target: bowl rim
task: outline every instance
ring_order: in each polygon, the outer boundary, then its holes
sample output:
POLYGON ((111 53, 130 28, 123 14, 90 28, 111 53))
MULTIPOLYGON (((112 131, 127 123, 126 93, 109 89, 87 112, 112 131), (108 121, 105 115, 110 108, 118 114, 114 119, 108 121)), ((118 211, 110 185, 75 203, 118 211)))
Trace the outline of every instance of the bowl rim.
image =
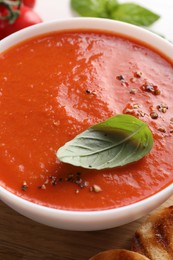
MULTIPOLYGON (((43 23, 28 27, 13 34, 7 37, 0 42, 0 54, 19 43, 20 43, 28 39, 34 38, 36 36, 45 34, 50 32, 59 31, 68 31, 77 29, 78 30, 94 30, 117 34, 121 36, 125 36, 142 44, 147 45, 166 57, 169 58, 170 62, 173 63, 173 45, 166 40, 157 35, 156 35, 151 32, 133 25, 118 21, 113 21, 108 19, 96 18, 78 18, 67 18, 43 23), (145 36, 145 40, 141 38, 145 36), (110 26, 110 29, 107 28, 110 26)), ((65 217, 88 216, 96 218, 96 217, 100 217, 100 218, 109 214, 113 216, 116 213, 122 213, 135 210, 137 208, 142 209, 151 203, 156 203, 156 204, 164 202, 167 198, 173 194, 173 182, 166 187, 142 200, 128 205, 116 208, 105 209, 97 210, 84 211, 76 210, 68 210, 60 209, 49 207, 32 202, 23 198, 0 186, 0 197, 7 205, 12 203, 8 201, 14 201, 18 204, 22 205, 25 209, 30 208, 41 212, 50 213, 57 216, 57 212, 58 213, 65 217)))
POLYGON ((3 192, 3 196, 8 196, 10 200, 14 200, 18 203, 22 203, 24 207, 28 208, 29 207, 37 208, 39 211, 43 211, 48 212, 52 214, 57 214, 57 212, 64 214, 68 216, 74 216, 78 215, 83 216, 95 216, 99 217, 100 213, 102 215, 112 214, 117 213, 121 213, 129 211, 127 210, 132 210, 139 206, 141 208, 145 207, 145 205, 149 205, 150 201, 156 200, 167 197, 167 194, 173 194, 173 183, 171 184, 165 188, 144 199, 128 205, 115 208, 106 209, 98 210, 90 210, 86 211, 74 210, 67 210, 50 207, 42 205, 36 203, 23 198, 11 192, 0 186, 0 196, 1 196, 3 192))
POLYGON ((172 43, 159 35, 154 33, 150 31, 145 28, 124 22, 105 18, 83 17, 73 17, 71 18, 67 18, 54 20, 40 23, 27 27, 16 32, 6 37, 0 41, 0 54, 5 50, 9 49, 11 47, 28 39, 34 38, 36 36, 42 35, 50 32, 65 31, 69 31, 74 29, 81 30, 92 30, 92 29, 105 32, 112 33, 112 32, 117 34, 121 37, 122 36, 126 36, 130 39, 135 40, 139 43, 143 44, 152 48, 157 52, 164 55, 164 57, 166 52, 166 58, 172 62, 173 62, 173 53, 169 53, 170 47, 172 50, 172 43), (115 25, 116 31, 113 29, 108 29, 108 24, 113 28, 115 25), (141 39, 142 35, 140 34, 145 34, 145 39, 141 39), (168 50, 164 48, 166 43, 168 50), (157 41, 153 44, 151 40, 157 41), (133 30, 133 36, 130 34, 133 30), (127 32, 124 30, 128 28, 127 32), (31 36, 27 37, 29 33, 31 36), (61 26, 60 30, 58 26, 61 26), (50 27, 52 28, 50 31, 50 27), (150 43, 147 42, 150 41, 150 43))

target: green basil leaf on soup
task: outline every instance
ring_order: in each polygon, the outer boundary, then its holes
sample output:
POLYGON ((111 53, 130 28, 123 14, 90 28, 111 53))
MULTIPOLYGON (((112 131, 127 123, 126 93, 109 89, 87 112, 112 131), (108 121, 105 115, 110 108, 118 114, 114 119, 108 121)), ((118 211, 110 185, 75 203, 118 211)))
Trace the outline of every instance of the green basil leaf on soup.
POLYGON ((78 135, 72 140, 68 142, 57 151, 57 156, 60 161, 71 164, 73 165, 91 169, 99 169, 112 168, 125 165, 129 163, 137 161, 144 157, 148 153, 149 153, 153 145, 153 139, 152 134, 146 123, 130 115, 121 114, 112 117, 103 122, 97 124, 92 126, 87 130, 78 135))

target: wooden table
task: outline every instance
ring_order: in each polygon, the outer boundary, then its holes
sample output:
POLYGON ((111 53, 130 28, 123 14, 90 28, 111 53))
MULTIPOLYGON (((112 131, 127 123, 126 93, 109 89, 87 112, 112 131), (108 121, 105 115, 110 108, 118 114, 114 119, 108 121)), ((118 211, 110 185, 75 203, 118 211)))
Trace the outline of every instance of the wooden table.
MULTIPOLYGON (((49 227, 35 222, 22 216, 7 206, 2 202, 0 202, 0 259, 3 260, 45 260, 61 260, 65 259, 78 260, 86 260, 91 256, 96 254, 97 252, 113 248, 130 248, 130 242, 134 232, 143 221, 144 218, 123 226, 108 230, 91 232, 82 232, 66 231, 49 227)), ((165 207, 173 204, 173 196, 167 201, 160 207, 165 207)))

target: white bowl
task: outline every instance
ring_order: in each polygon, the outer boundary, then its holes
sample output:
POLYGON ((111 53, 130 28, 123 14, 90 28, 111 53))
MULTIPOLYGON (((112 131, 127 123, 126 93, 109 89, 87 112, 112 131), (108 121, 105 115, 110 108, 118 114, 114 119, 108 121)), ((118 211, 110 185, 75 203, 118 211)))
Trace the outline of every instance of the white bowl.
MULTIPOLYGON (((41 223, 54 227, 64 229, 86 231, 107 229, 125 224, 135 220, 143 216, 161 204, 173 194, 173 183, 163 190, 148 198, 133 204, 119 208, 105 210, 85 212, 60 210, 46 207, 30 202, 19 197, 1 187, 0 188, 0 196, 1 200, 23 215, 41 223)), ((134 39, 141 40, 146 44, 153 47, 173 60, 173 47, 170 43, 158 36, 148 31, 135 26, 120 22, 105 19, 87 18, 74 18, 72 19, 55 21, 53 22, 39 24, 20 31, 6 38, 0 42, 0 52, 7 50, 10 47, 31 37, 49 32, 68 29, 93 29, 116 33, 127 36, 134 39)))

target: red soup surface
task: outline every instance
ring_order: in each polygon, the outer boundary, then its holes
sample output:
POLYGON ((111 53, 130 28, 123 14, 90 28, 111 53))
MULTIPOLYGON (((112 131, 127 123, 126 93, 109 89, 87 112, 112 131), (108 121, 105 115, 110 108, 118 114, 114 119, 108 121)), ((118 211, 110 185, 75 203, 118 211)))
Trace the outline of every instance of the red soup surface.
POLYGON ((18 196, 33 202, 50 207, 69 210, 93 210, 108 209, 128 205, 148 197, 156 193, 172 183, 173 179, 173 104, 172 100, 173 90, 173 64, 155 50, 136 41, 116 35, 98 31, 65 31, 39 36, 21 43, 0 54, 0 185, 18 196), (126 113, 131 114, 148 123, 154 138, 154 145, 150 153, 139 161, 122 167, 102 170, 85 169, 73 166, 60 162, 56 157, 56 151, 69 140, 92 125, 119 113, 126 113))

